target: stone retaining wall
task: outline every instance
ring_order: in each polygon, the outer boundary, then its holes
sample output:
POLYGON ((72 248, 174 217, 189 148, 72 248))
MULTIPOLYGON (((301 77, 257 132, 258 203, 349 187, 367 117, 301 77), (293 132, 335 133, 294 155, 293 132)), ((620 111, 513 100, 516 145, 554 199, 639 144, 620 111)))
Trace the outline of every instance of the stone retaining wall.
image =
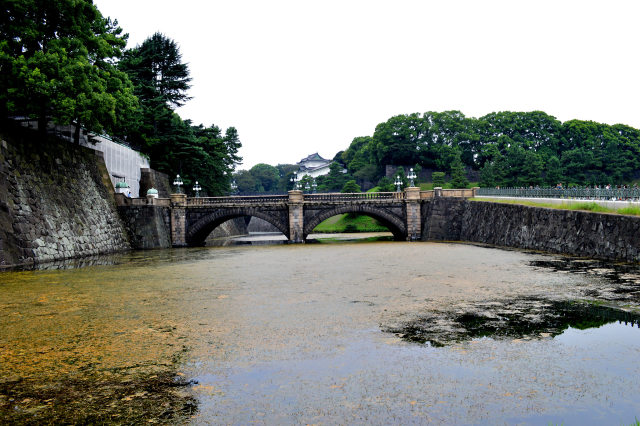
POLYGON ((262 219, 255 217, 251 217, 250 221, 247 227, 247 232, 280 232, 275 226, 268 222, 262 219))
POLYGON ((146 195, 148 190, 152 188, 158 190, 158 196, 161 198, 169 198, 171 191, 171 189, 168 175, 149 168, 141 168, 140 191, 140 197, 144 198, 146 195))
POLYGON ((207 240, 211 239, 228 237, 233 236, 247 235, 249 231, 248 230, 248 218, 242 217, 231 219, 223 223, 213 230, 207 238, 207 240))
POLYGON ((19 131, 3 129, 0 135, 0 266, 34 263, 107 253, 129 249, 128 239, 116 210, 108 173, 102 157, 93 150, 50 139, 42 142, 36 132, 23 130, 19 131))
POLYGON ((118 210, 130 237, 130 241, 132 249, 146 249, 171 248, 170 221, 170 208, 168 207, 149 205, 135 205, 131 206, 119 206, 118 210))
POLYGON ((423 240, 449 240, 473 242, 502 246, 605 259, 640 262, 640 217, 554 209, 508 204, 440 198, 433 201, 430 207, 425 206, 425 228, 423 232, 423 240))

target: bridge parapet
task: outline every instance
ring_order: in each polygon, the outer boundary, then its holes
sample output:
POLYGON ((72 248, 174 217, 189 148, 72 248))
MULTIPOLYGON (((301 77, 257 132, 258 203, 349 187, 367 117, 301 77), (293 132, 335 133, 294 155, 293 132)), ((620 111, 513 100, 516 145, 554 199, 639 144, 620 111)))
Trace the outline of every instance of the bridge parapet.
POLYGON ((475 197, 478 188, 464 189, 448 189, 436 188, 433 190, 420 191, 420 198, 424 200, 425 199, 431 199, 437 197, 443 197, 466 198, 470 198, 475 197))
POLYGON ((330 193, 310 194, 304 195, 304 202, 334 202, 357 201, 382 201, 386 202, 391 201, 400 201, 405 198, 405 194, 402 192, 367 192, 363 193, 330 193))
POLYGON ((239 196, 217 197, 209 197, 187 198, 187 207, 209 206, 224 205, 253 205, 276 204, 285 203, 289 201, 289 195, 266 195, 264 196, 239 196))
MULTIPOLYGON (((353 193, 328 193, 304 194, 298 191, 292 191, 293 195, 233 196, 221 197, 208 197, 186 198, 186 207, 210 206, 254 205, 268 205, 292 202, 347 202, 359 201, 374 202, 404 201, 409 199, 407 194, 417 192, 417 189, 408 188, 403 192, 375 192, 353 193)), ((419 199, 430 199, 437 196, 448 197, 460 197, 464 198, 473 197, 475 193, 475 189, 443 189, 437 188, 436 190, 420 191, 419 199)))

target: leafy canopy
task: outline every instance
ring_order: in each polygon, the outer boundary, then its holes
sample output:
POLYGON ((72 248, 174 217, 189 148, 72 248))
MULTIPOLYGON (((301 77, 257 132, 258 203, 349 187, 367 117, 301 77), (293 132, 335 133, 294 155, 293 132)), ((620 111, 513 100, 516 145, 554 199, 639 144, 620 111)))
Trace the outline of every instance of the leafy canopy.
POLYGON ((44 131, 49 118, 59 124, 75 124, 97 132, 106 130, 116 135, 124 135, 131 125, 135 125, 137 102, 133 92, 133 86, 125 74, 116 68, 115 63, 122 53, 127 38, 115 21, 105 18, 90 0, 21 0, 4 2, 3 12, 0 16, 0 109, 4 116, 8 114, 38 118, 40 131, 44 131))

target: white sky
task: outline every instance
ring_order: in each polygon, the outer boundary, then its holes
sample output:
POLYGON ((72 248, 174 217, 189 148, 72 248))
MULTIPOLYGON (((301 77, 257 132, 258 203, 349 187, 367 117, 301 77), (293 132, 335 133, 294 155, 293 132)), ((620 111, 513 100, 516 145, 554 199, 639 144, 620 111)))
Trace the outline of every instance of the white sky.
POLYGON ((522 111, 541 110, 561 120, 580 119, 640 127, 640 0, 421 0, 324 0, 320 1, 242 0, 93 0, 104 15, 117 19, 121 27, 130 34, 128 47, 134 47, 158 30, 177 42, 193 77, 190 95, 194 98, 177 111, 184 118, 199 124, 237 127, 243 147, 240 152, 244 160, 240 168, 247 169, 258 163, 295 163, 314 151, 328 159, 347 147, 355 136, 372 135, 376 125, 397 114, 458 109, 471 118, 497 111, 522 111))

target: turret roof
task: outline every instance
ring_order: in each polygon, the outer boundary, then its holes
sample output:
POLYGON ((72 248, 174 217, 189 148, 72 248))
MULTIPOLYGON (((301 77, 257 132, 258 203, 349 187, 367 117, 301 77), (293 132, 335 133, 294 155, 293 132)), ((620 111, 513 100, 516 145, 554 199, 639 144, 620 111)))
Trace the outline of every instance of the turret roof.
POLYGON ((302 159, 299 163, 302 163, 312 161, 331 161, 323 158, 316 152, 316 153, 310 155, 302 159))

